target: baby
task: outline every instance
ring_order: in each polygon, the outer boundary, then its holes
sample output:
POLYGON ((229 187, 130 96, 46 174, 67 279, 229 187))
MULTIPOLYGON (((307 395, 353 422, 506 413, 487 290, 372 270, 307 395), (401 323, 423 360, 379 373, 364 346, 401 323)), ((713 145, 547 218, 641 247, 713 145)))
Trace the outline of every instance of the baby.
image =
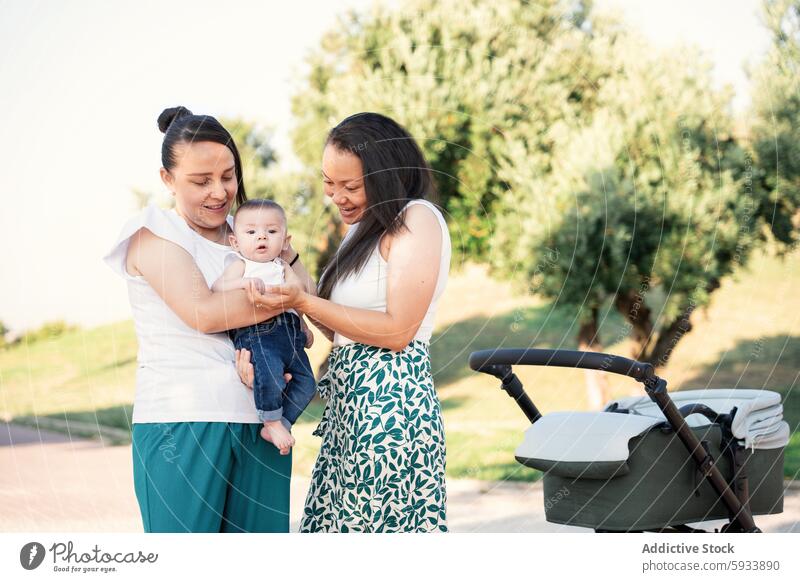
MULTIPOLYGON (((268 320, 229 332, 236 348, 249 350, 254 368, 254 396, 259 418, 264 424, 260 435, 286 454, 295 442, 291 434, 291 427, 312 399, 316 390, 316 382, 304 348, 313 341, 313 336, 301 316, 292 308, 268 320), (288 385, 284 379, 284 372, 290 372, 292 376, 288 385)), ((238 208, 234 216, 234 234, 230 236, 231 246, 238 252, 230 252, 223 275, 211 286, 214 292, 247 287, 250 280, 255 279, 259 290, 263 292, 267 285, 278 285, 284 282, 284 267, 289 268, 279 257, 281 251, 288 248, 291 237, 288 233, 285 213, 281 206, 270 200, 259 199, 247 201, 238 208)))

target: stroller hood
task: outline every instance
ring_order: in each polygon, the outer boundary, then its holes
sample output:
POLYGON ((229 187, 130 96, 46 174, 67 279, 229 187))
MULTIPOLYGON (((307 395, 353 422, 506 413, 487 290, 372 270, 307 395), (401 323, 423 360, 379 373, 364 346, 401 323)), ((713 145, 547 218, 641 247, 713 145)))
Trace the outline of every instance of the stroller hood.
POLYGON ((567 477, 606 479, 628 473, 629 441, 663 421, 663 419, 647 416, 606 412, 555 412, 544 416, 527 429, 524 440, 515 453, 516 459, 524 465, 544 471, 553 471, 560 475, 567 477))

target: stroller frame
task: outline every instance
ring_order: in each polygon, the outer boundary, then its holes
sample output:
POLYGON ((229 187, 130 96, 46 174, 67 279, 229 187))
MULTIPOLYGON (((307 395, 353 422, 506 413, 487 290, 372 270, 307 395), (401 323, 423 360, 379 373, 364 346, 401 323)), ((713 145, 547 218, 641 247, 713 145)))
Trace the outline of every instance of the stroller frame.
MULTIPOLYGON (((610 372, 632 378, 642 383, 648 396, 658 407, 693 459, 702 477, 709 482, 729 513, 729 521, 721 528, 722 532, 760 533, 750 509, 747 476, 743 469, 745 451, 740 447, 727 447, 732 457, 733 467, 733 489, 720 471, 712 455, 687 424, 685 418, 692 414, 700 413, 713 422, 722 421, 723 430, 731 415, 720 415, 704 405, 689 405, 678 409, 668 392, 666 380, 656 375, 653 365, 610 354, 569 350, 528 348, 524 349, 508 348, 476 351, 469 356, 470 368, 478 372, 485 373, 500 379, 502 388, 518 405, 531 423, 536 423, 542 416, 526 392, 521 382, 513 372, 512 365, 534 365, 577 368, 610 372)), ((662 529, 657 531, 703 531, 684 526, 662 529)))

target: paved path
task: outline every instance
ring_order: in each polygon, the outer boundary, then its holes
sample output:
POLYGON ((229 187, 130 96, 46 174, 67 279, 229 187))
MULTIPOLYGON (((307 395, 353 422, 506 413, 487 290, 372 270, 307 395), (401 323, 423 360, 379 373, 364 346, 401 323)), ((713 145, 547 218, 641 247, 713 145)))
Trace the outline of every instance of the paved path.
MULTIPOLYGON (((68 531, 131 532, 143 531, 132 484, 131 446, 105 446, 99 441, 79 439, 71 440, 65 435, 0 423, 0 532, 25 531, 56 532, 68 531)), ((547 523, 544 518, 542 484, 494 483, 463 480, 448 480, 448 522, 453 532, 524 532, 589 531, 547 523)), ((800 487, 793 486, 786 491, 784 513, 756 518, 758 525, 765 531, 791 531, 800 533, 800 487)), ((292 479, 292 530, 296 530, 308 486, 308 479, 297 476, 292 479)))

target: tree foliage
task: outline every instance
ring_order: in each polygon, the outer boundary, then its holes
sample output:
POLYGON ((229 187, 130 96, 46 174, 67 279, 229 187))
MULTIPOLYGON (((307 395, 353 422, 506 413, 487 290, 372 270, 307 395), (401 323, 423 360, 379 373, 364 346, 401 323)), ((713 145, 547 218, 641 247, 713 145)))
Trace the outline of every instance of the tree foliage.
MULTIPOLYGON (((721 279, 747 260, 760 230, 754 210, 757 194, 749 184, 753 161, 733 131, 729 94, 713 90, 709 66, 690 50, 668 54, 656 53, 635 35, 618 35, 603 56, 604 63, 615 71, 596 85, 593 115, 585 122, 552 128, 551 171, 539 174, 517 171, 531 155, 524 138, 532 130, 521 123, 514 128, 501 171, 510 186, 499 207, 492 259, 499 270, 515 273, 537 292, 574 309, 581 326, 579 342, 588 346, 601 344, 597 335, 598 321, 608 314, 602 310, 616 308, 625 318, 634 343, 634 357, 663 366, 677 342, 691 329, 691 311, 708 303, 710 294, 719 287, 721 279)), ((598 25, 595 34, 604 36, 598 25)))
POLYGON ((763 6, 764 22, 772 35, 772 45, 766 57, 753 74, 753 118, 752 139, 758 166, 755 177, 755 186, 766 193, 757 211, 768 223, 775 238, 786 245, 797 243, 798 237, 798 211, 800 203, 800 4, 797 0, 767 0, 763 6))

